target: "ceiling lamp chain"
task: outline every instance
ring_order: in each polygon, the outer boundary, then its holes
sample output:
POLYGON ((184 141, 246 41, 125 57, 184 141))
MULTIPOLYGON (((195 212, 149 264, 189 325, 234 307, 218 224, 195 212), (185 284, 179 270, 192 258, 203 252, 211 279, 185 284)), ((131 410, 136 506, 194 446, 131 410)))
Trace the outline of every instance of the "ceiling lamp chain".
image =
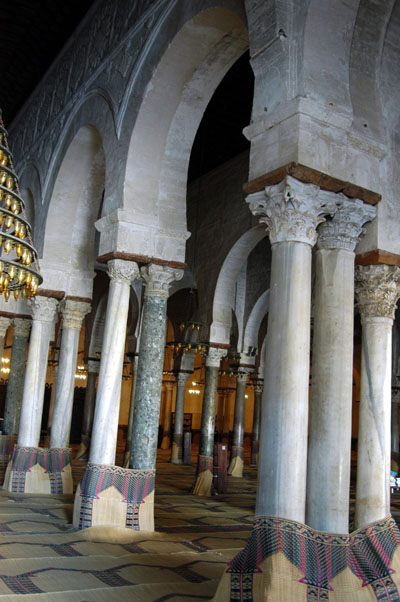
POLYGON ((24 203, 21 197, 18 177, 15 172, 12 155, 9 149, 7 134, 0 111, 0 254, 0 296, 4 293, 4 297, 7 302, 12 291, 16 301, 21 293, 21 298, 29 298, 35 295, 38 287, 44 279, 40 276, 36 250, 33 245, 31 233, 31 227, 27 220, 24 203))

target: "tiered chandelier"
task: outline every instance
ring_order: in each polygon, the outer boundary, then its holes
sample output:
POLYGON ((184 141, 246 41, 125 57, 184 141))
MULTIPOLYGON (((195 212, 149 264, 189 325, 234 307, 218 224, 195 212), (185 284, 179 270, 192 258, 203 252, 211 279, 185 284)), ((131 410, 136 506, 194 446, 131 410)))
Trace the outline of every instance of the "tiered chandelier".
POLYGON ((38 287, 44 281, 40 275, 36 251, 33 246, 31 231, 31 227, 26 218, 24 202, 21 197, 18 178, 15 172, 12 155, 9 149, 6 128, 5 130, 0 110, 0 295, 4 294, 4 298, 7 302, 12 291, 16 301, 21 294, 21 298, 29 298, 35 295, 38 287))

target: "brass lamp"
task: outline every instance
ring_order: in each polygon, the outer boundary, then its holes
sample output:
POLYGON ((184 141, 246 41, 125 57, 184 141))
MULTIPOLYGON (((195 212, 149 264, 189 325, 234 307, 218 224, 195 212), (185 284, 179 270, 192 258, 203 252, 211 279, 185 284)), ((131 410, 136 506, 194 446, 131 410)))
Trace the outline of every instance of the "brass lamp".
POLYGON ((4 293, 4 297, 7 302, 12 291, 16 301, 20 294, 22 298, 35 296, 38 287, 44 279, 40 276, 37 258, 37 253, 33 245, 31 233, 31 227, 26 218, 25 207, 20 194, 19 181, 14 169, 13 158, 8 146, 7 133, 0 113, 0 296, 4 293))

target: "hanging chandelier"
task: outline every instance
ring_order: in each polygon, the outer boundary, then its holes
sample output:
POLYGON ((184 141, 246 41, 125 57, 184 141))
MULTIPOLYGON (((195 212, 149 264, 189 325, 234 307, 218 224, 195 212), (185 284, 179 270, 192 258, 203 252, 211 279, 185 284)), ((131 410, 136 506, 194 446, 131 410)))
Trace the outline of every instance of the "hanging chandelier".
POLYGON ((12 291, 16 301, 21 294, 21 298, 29 298, 35 295, 38 287, 44 279, 40 276, 37 258, 37 253, 33 245, 31 233, 31 227, 26 218, 25 207, 20 194, 19 181, 14 169, 13 159, 8 145, 7 132, 4 126, 0 110, 0 295, 4 294, 5 301, 8 301, 12 291))

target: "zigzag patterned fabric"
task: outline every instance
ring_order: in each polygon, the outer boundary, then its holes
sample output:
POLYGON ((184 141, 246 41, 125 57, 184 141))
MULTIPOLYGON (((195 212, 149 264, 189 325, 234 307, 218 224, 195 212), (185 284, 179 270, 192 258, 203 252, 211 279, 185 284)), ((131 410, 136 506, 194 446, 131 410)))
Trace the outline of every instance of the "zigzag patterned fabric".
POLYGON ((54 448, 50 449, 46 448, 26 447, 21 447, 15 444, 11 461, 12 465, 12 492, 17 493, 25 493, 25 485, 26 473, 31 471, 33 466, 38 465, 42 467, 49 476, 51 494, 63 494, 63 486, 61 473, 64 472, 65 467, 71 464, 71 450, 67 448, 54 448))
MULTIPOLYGON (((253 579, 263 571, 262 563, 280 552, 302 575, 297 581, 306 586, 304 602, 328 602, 332 598, 348 602, 375 599, 380 602, 400 602, 398 586, 400 582, 400 575, 392 566, 394 554, 400 545, 400 532, 393 518, 389 517, 358 530, 349 535, 339 535, 316 531, 301 523, 276 517, 257 517, 252 535, 246 547, 231 562, 227 571, 230 575, 230 600, 249 601, 261 599, 255 596, 253 579), (358 586, 352 593, 338 594, 331 582, 346 569, 350 569, 358 586), (372 591, 375 598, 371 597, 372 591)), ((302 602, 298 599, 270 596, 262 599, 286 602, 302 602)), ((265 591, 265 580, 262 589, 265 591)))
POLYGON ((88 463, 84 476, 81 483, 81 496, 93 499, 98 499, 99 494, 113 485, 120 492, 127 503, 134 504, 141 504, 146 496, 153 491, 155 484, 155 470, 141 470, 125 469, 121 467, 113 465, 103 465, 88 463))

